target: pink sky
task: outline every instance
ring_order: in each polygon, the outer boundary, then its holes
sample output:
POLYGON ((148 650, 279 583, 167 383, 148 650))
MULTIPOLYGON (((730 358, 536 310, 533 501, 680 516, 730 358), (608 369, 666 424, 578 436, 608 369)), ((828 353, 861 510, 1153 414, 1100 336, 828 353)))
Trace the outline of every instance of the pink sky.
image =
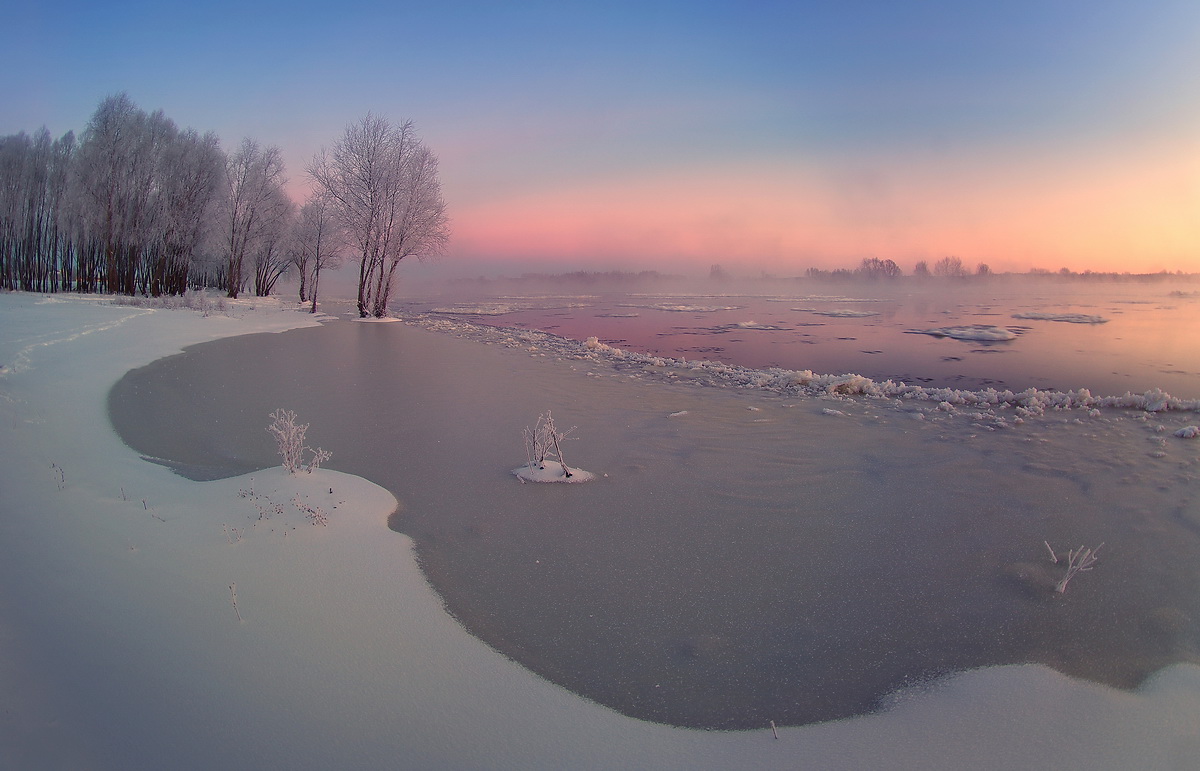
POLYGON ((933 261, 952 253, 971 266, 984 261, 997 271, 1024 271, 1032 268, 1143 272, 1165 270, 1200 271, 1200 139, 1109 158, 1085 151, 1023 158, 962 159, 934 164, 887 159, 826 165, 746 163, 648 173, 523 191, 456 204, 451 200, 455 232, 452 255, 543 261, 548 265, 703 268, 714 262, 745 271, 801 272, 807 267, 851 267, 867 256, 894 259, 908 272, 918 259, 933 261))

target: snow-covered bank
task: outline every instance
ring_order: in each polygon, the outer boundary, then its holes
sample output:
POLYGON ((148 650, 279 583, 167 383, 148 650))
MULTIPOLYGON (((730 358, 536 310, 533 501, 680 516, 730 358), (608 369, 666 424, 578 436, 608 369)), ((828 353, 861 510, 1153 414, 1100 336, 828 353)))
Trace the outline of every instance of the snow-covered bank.
POLYGON ((221 482, 193 483, 143 461, 118 441, 106 421, 106 391, 124 372, 198 341, 312 323, 309 317, 261 306, 236 318, 107 306, 88 299, 5 294, 0 299, 0 427, 6 438, 0 445, 0 618, 4 657, 0 664, 0 766, 49 768, 391 768, 796 768, 1060 768, 1064 757, 1091 768, 1185 768, 1200 758, 1200 668, 1177 665, 1161 672, 1134 694, 1076 681, 1041 667, 1000 667, 964 674, 924 691, 899 694, 886 714, 779 732, 712 733, 666 728, 625 718, 545 683, 468 636, 443 611, 414 564, 408 540, 387 530, 384 520, 396 501, 375 485, 333 472, 290 478, 274 470, 221 482), (328 528, 308 524, 290 502, 296 497, 330 512, 328 528))

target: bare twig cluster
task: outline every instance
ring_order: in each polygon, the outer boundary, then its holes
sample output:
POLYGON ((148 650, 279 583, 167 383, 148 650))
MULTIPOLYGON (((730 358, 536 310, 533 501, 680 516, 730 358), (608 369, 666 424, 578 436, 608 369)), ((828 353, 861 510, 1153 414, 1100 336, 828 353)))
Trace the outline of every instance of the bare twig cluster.
POLYGON ((305 515, 311 524, 326 526, 328 523, 328 515, 321 507, 310 505, 297 494, 292 501, 293 505, 305 515))
POLYGON ((296 473, 300 470, 312 471, 331 458, 332 453, 319 448, 311 448, 305 444, 305 437, 309 424, 298 424, 296 420, 296 412, 280 408, 269 414, 273 422, 266 428, 276 440, 278 451, 282 459, 282 465, 290 473, 296 473), (308 452, 311 456, 307 465, 304 464, 304 454, 308 452))
MULTIPOLYGON (((1098 559, 1098 553, 1105 543, 1093 548, 1081 546, 1068 552, 1066 564, 1066 572, 1055 588, 1056 593, 1064 593, 1069 582, 1076 574, 1091 570, 1098 559)), ((1044 541, 1054 563, 1058 564, 1060 560, 1048 542, 1044 541)))
POLYGON ((231 595, 231 602, 239 623, 243 621, 238 606, 236 587, 236 583, 230 583, 229 588, 231 595))

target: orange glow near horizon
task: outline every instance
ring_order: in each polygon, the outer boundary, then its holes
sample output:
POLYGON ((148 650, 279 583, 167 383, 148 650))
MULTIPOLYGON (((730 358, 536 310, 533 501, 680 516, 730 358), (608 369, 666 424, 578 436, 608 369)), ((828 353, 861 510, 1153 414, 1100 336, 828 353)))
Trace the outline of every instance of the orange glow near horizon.
POLYGON ((533 193, 470 205, 454 211, 454 252, 483 259, 528 259, 571 264, 586 261, 628 268, 655 267, 706 269, 709 263, 785 272, 811 267, 852 267, 867 256, 895 259, 907 273, 918 260, 934 261, 948 254, 960 256, 969 267, 985 261, 996 271, 1023 271, 1034 268, 1127 272, 1200 271, 1200 145, 1182 145, 1120 158, 1053 157, 1015 163, 1003 160, 932 165, 863 162, 836 168, 736 167, 695 170, 533 193))

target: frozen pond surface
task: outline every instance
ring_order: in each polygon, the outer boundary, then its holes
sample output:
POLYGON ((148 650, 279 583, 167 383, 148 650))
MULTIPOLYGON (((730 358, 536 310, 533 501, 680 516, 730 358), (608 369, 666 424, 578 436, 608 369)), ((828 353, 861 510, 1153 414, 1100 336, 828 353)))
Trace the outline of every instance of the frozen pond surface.
POLYGON ((1036 414, 897 399, 775 394, 695 386, 690 370, 610 360, 596 350, 565 354, 539 340, 434 321, 470 341, 394 325, 338 323, 317 329, 218 341, 131 373, 114 389, 111 404, 116 427, 135 450, 174 462, 197 476, 240 473, 274 463, 264 416, 284 404, 312 423, 311 442, 336 450, 331 467, 366 477, 392 490, 403 505, 391 526, 414 537, 422 567, 452 614, 484 641, 553 682, 635 717, 685 726, 733 728, 804 724, 870 712, 900 689, 917 687, 947 673, 993 664, 1042 663, 1076 676, 1128 689, 1171 661, 1197 661, 1200 648, 1200 520, 1197 443, 1172 434, 1197 418, 1194 413, 1078 408, 1036 414), (579 426, 568 460, 605 476, 584 486, 521 485, 508 471, 523 459, 520 430, 549 408, 563 425, 579 426), (1051 563, 1044 541, 1059 550, 1106 543, 1097 568, 1074 579, 1064 595, 1053 590, 1065 566, 1051 563))
POLYGON ((581 341, 592 335, 609 344, 639 352, 691 359, 706 359, 759 368, 774 366, 834 374, 853 372, 874 379, 959 388, 1080 389, 1111 395, 1159 388, 1181 397, 1200 398, 1200 285, 1179 279, 1143 283, 1036 280, 1012 277, 981 282, 941 280, 841 284, 790 280, 728 287, 717 282, 696 285, 688 292, 655 291, 556 293, 532 282, 503 282, 483 287, 462 287, 460 297, 413 300, 403 306, 408 313, 432 312, 492 325, 543 330, 581 341), (1000 334, 936 335, 937 330, 996 329, 1000 334))

